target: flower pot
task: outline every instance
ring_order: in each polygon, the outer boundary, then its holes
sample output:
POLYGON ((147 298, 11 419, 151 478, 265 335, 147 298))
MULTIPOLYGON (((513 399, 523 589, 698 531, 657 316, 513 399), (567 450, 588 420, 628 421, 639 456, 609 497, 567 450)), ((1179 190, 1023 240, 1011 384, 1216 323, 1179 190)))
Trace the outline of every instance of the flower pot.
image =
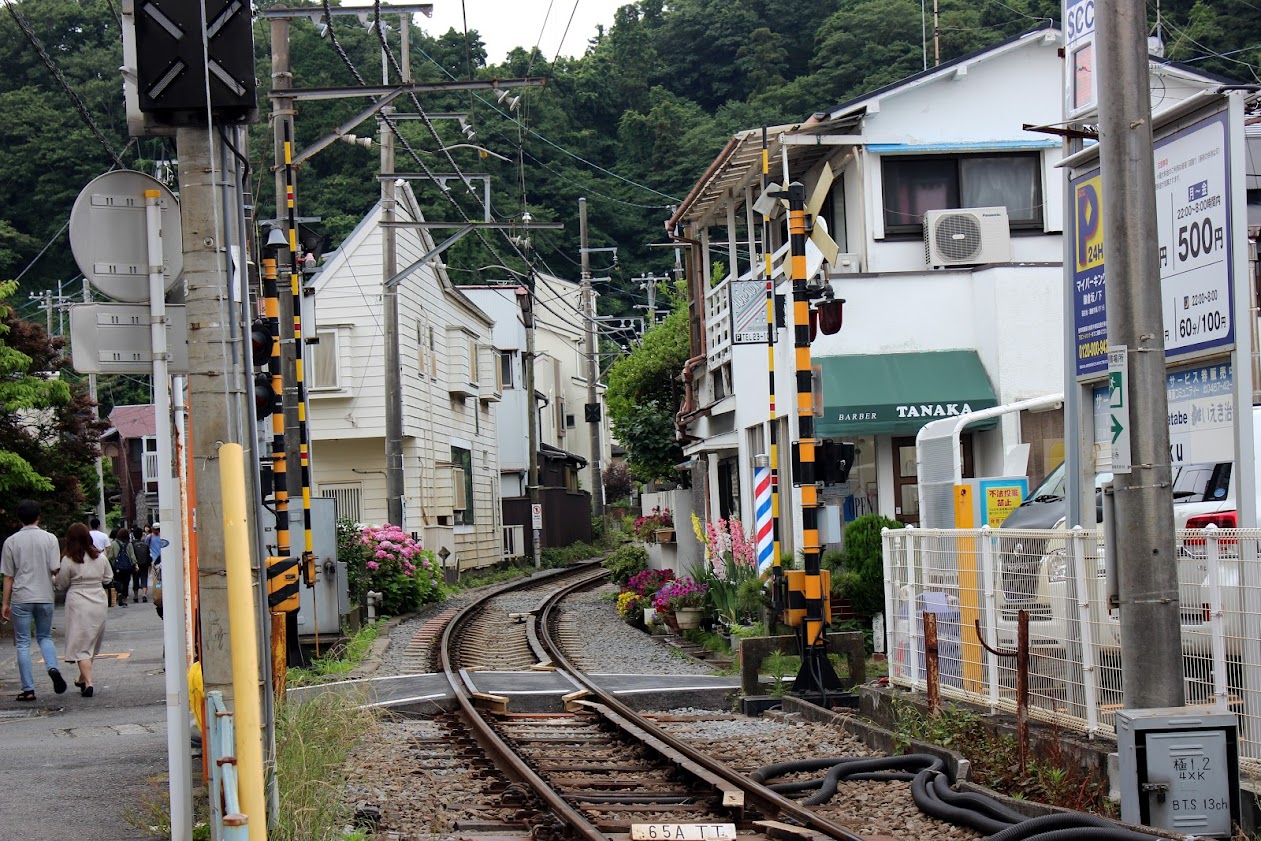
POLYGON ((675 608, 675 614, 678 627, 682 630, 694 629, 699 628, 704 615, 704 610, 701 608, 675 608))
POLYGON ((675 541, 675 530, 672 528, 662 528, 655 530, 654 534, 656 542, 661 543, 671 543, 675 541))

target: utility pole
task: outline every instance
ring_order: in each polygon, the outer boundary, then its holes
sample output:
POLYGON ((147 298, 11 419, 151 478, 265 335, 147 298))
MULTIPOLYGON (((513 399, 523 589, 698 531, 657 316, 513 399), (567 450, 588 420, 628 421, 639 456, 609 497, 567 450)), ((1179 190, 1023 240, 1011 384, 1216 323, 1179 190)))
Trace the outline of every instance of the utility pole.
MULTIPOLYGON (((397 273, 397 255, 396 232, 390 223, 395 221, 396 187, 394 178, 386 178, 381 181, 383 272, 385 368, 389 373, 385 378, 385 408, 387 517, 390 523, 404 527, 404 506, 405 480, 403 460, 403 411, 398 313, 398 283, 388 283, 397 273)), ((382 174, 395 172, 395 153, 393 132, 387 120, 392 108, 382 109, 383 118, 380 122, 380 165, 382 174)), ((382 56, 382 85, 388 85, 388 57, 382 56)), ((410 81, 406 57, 402 65, 404 77, 401 81, 410 81)), ((406 44, 408 32, 405 24, 403 40, 406 44)), ((403 15, 404 22, 410 16, 403 15)))
POLYGON ((598 360, 596 330, 596 307, 591 275, 586 202, 586 198, 579 198, 582 308, 586 322, 586 340, 588 397, 585 409, 590 430, 591 452, 592 510, 594 516, 602 516, 604 512, 604 499, 602 483, 601 445, 601 429, 602 415, 598 392, 598 360))
POLYGON ((1125 349, 1131 443, 1132 467, 1114 466, 1116 540, 1119 585, 1124 704, 1131 708, 1181 707, 1184 703, 1180 608, 1174 538, 1162 302, 1150 289, 1159 272, 1145 3, 1140 0, 1116 0, 1096 5, 1101 159, 1105 261, 1108 274, 1108 347, 1125 349))
POLYGON ((940 36, 938 0, 934 0, 933 11, 933 31, 934 53, 934 66, 940 66, 940 36))
POLYGON ((538 458, 539 446, 538 411, 535 387, 535 323, 534 302, 535 276, 531 270, 529 285, 523 300, 524 325, 526 329, 526 348, 523 375, 528 417, 527 421, 529 444, 527 482, 527 489, 532 507, 532 551, 535 568, 541 568, 542 529, 533 528, 533 506, 541 503, 540 495, 538 458))
MULTIPOLYGON (((106 512, 106 505, 103 472, 103 456, 98 452, 95 462, 98 488, 97 518, 105 524, 106 512)), ((100 418, 98 399, 97 376, 94 372, 88 375, 89 395, 93 405, 93 414, 96 419, 100 418)), ((83 282, 83 299, 86 304, 91 302, 89 281, 85 278, 83 282)))
POLYGON ((657 283, 659 279, 653 274, 645 274, 640 277, 640 288, 646 290, 648 303, 645 305, 635 305, 634 309, 644 309, 647 313, 647 330, 656 325, 656 303, 657 283))
MULTIPOLYGON (((241 426, 235 414, 244 396, 241 371, 229 343, 229 319, 236 317, 224 271, 224 232, 216 220, 222 177, 212 165, 211 133, 204 127, 178 129, 179 179, 189 341, 189 415, 197 424, 191 445, 196 469, 197 504, 192 516, 197 544, 203 681, 206 692, 220 691, 229 703, 234 698, 231 647, 234 630, 229 620, 219 450, 226 443, 241 443, 241 426)), ((155 408, 158 413, 170 412, 170 403, 163 403, 165 384, 155 370, 155 387, 160 402, 155 408)), ((243 734, 250 739, 260 734, 243 734)))

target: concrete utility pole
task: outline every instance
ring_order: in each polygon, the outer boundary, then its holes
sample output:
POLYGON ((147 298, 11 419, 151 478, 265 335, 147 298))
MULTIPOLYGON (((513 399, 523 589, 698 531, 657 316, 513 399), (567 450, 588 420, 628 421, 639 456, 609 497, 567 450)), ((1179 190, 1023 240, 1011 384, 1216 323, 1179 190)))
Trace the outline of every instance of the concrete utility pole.
MULTIPOLYGON (((390 523, 403 527, 405 483, 403 459, 403 406, 401 386, 398 298, 399 284, 388 282, 398 273, 396 231, 389 223, 395 221, 396 187, 394 179, 382 179, 381 185, 382 224, 385 368, 390 374, 385 377, 386 476, 387 514, 390 523)), ((382 173, 393 173, 395 169, 394 135, 385 118, 380 123, 380 164, 382 173)), ((382 83, 388 85, 388 60, 383 54, 382 83)), ((410 81, 406 56, 402 65, 404 83, 410 81)), ((405 27, 402 40, 406 45, 408 32, 405 27)), ((387 107, 381 113, 386 116, 394 109, 387 107)), ((404 22, 410 16, 403 15, 404 22)))
MULTIPOLYGON (((106 507, 105 490, 103 474, 103 457, 98 453, 95 462, 98 486, 97 516, 104 525, 106 521, 106 507)), ((99 419, 97 375, 93 373, 88 375, 89 395, 93 403, 93 414, 95 418, 99 419)), ((86 304, 91 302, 89 281, 85 278, 83 282, 83 299, 86 304)))
POLYGON ((1179 707, 1184 703, 1180 610, 1174 537, 1162 310, 1160 296, 1150 289, 1159 277, 1158 249, 1145 4, 1139 0, 1116 0, 1096 5, 1101 159, 1105 261, 1108 277, 1108 346, 1127 348, 1128 392, 1132 461, 1131 472, 1117 472, 1114 479, 1119 585, 1124 704, 1131 708, 1179 707))
MULTIPOLYGON (((233 691, 220 476, 219 447, 226 443, 241 443, 241 424, 235 414, 245 395, 239 354, 229 347, 229 319, 236 317, 224 271, 223 232, 215 221, 222 184, 215 183, 220 174, 212 171, 210 134, 205 127, 178 129, 179 179, 189 339, 189 413, 194 422, 193 455, 196 471, 197 504, 193 519, 197 543, 203 680, 206 692, 219 690, 230 703, 233 691)), ((157 412, 169 412, 169 406, 158 405, 157 412)))
MULTIPOLYGON (((526 393, 527 421, 529 444, 527 482, 527 490, 532 506, 540 504, 539 469, 538 461, 539 447, 538 411, 535 386, 535 328, 534 295, 536 280, 532 271, 523 304, 526 333, 526 350, 523 362, 523 383, 526 393)), ((541 568, 542 529, 534 529, 532 524, 532 552, 535 568, 541 568)))
POLYGON ((601 441, 602 412, 600 406, 598 390, 598 359, 596 331, 596 308, 590 266, 586 198, 579 198, 582 305, 586 326, 587 379, 588 388, 587 409, 589 416, 591 451, 592 512, 596 517, 604 514, 604 498, 602 482, 601 441))

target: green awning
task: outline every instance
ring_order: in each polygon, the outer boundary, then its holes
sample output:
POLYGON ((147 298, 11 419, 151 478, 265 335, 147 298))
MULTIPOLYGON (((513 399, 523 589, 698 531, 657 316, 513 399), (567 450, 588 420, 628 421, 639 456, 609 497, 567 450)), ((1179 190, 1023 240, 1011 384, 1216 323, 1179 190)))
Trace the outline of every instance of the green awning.
POLYGON ((816 436, 820 438, 878 434, 913 435, 927 422, 995 406, 997 401, 982 363, 974 350, 818 357, 815 361, 822 366, 824 416, 815 420, 816 436))

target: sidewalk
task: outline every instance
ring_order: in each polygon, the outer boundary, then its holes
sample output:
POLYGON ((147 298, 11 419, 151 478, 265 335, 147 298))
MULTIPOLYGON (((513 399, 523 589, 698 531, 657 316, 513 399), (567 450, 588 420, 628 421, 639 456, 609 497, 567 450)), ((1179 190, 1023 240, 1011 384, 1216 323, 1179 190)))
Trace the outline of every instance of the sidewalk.
MULTIPOLYGON (((142 801, 166 790, 150 781, 167 770, 162 624, 152 604, 130 604, 109 609, 102 652, 94 664, 95 697, 83 699, 73 684, 79 672, 72 662, 59 665, 69 687, 64 695, 55 695, 36 647, 33 651, 37 700, 34 704, 13 701, 20 689, 11 624, 5 623, 0 630, 0 841, 82 841, 88 839, 127 841, 152 838, 126 823, 124 813, 142 811, 142 801)), ((58 605, 53 622, 58 658, 65 658, 63 608, 58 605)))

